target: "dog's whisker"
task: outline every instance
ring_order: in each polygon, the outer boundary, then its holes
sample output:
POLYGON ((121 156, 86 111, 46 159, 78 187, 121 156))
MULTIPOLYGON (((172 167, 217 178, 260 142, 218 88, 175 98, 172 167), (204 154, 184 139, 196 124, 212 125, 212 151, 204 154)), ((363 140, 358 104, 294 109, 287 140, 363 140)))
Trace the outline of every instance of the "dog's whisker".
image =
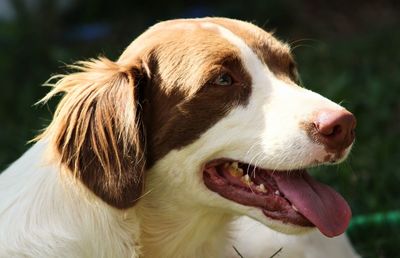
POLYGON ((302 47, 309 48, 314 48, 314 46, 305 44, 299 44, 291 48, 291 51, 293 51, 297 49, 302 47))

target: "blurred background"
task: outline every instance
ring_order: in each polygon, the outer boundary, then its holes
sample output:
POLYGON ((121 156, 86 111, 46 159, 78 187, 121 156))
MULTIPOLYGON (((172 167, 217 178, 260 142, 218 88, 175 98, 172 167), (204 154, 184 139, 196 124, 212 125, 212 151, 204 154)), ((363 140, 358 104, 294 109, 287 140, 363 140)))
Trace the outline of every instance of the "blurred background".
POLYGON ((313 171, 316 176, 338 189, 350 203, 354 217, 348 233, 357 251, 364 257, 399 257, 400 231, 400 10, 400 1, 359 0, 351 1, 338 0, 334 1, 305 0, 301 1, 278 0, 232 1, 162 1, 36 0, 0 0, 0 170, 6 167, 29 147, 28 141, 49 123, 56 100, 45 106, 32 106, 50 89, 40 86, 53 74, 65 72, 65 65, 75 61, 103 55, 115 60, 128 44, 149 26, 161 20, 186 17, 223 16, 250 21, 268 30, 274 30, 277 37, 291 44, 297 61, 304 86, 318 92, 343 105, 354 113, 358 119, 357 140, 349 160, 339 166, 318 168, 313 171))

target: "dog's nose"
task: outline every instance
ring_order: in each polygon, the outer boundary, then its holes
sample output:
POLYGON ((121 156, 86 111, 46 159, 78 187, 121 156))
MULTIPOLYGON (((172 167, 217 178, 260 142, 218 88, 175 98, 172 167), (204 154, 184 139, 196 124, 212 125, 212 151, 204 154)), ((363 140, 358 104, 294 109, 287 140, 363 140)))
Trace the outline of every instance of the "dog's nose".
POLYGON ((354 140, 355 136, 355 132, 356 120, 353 114, 348 111, 344 109, 342 110, 325 110, 321 111, 316 115, 314 123, 316 140, 324 145, 333 151, 341 151, 351 145, 354 140))

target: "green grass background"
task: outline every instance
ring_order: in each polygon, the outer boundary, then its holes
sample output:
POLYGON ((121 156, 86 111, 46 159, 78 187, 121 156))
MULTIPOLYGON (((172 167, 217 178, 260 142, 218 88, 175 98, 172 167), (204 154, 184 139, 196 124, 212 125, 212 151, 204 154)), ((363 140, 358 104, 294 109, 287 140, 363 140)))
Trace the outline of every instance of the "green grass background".
MULTIPOLYGON (((114 60, 128 44, 133 39, 148 26, 160 20, 179 17, 206 16, 225 16, 252 21, 269 30, 276 29, 275 35, 292 44, 304 86, 342 104, 356 115, 358 122, 356 143, 349 159, 343 164, 333 167, 322 167, 314 169, 313 174, 321 180, 332 185, 341 192, 350 203, 355 217, 400 210, 400 50, 400 9, 397 1, 355 1, 350 3, 343 1, 328 3, 321 1, 247 1, 221 2, 171 1, 167 3, 126 1, 113 4, 109 1, 72 1, 62 11, 51 0, 37 0, 37 7, 29 7, 21 0, 9 0, 15 11, 15 19, 0 21, 0 168, 5 168, 29 147, 28 141, 50 121, 55 102, 43 107, 32 106, 49 90, 39 86, 53 74, 65 71, 64 64, 103 54, 114 60), (94 39, 76 36, 77 32, 83 26, 95 24, 105 27, 109 32, 94 39)), ((358 252, 365 257, 399 257, 400 232, 399 219, 385 220, 354 225, 347 231, 358 252)))

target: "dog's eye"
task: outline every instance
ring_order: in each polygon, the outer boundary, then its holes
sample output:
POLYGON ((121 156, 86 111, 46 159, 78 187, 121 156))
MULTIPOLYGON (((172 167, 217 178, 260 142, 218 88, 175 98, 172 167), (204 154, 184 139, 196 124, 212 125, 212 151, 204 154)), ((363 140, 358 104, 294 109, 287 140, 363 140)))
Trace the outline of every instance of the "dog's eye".
POLYGON ((229 86, 233 84, 233 78, 227 73, 223 73, 219 75, 214 79, 213 84, 223 86, 229 86))

